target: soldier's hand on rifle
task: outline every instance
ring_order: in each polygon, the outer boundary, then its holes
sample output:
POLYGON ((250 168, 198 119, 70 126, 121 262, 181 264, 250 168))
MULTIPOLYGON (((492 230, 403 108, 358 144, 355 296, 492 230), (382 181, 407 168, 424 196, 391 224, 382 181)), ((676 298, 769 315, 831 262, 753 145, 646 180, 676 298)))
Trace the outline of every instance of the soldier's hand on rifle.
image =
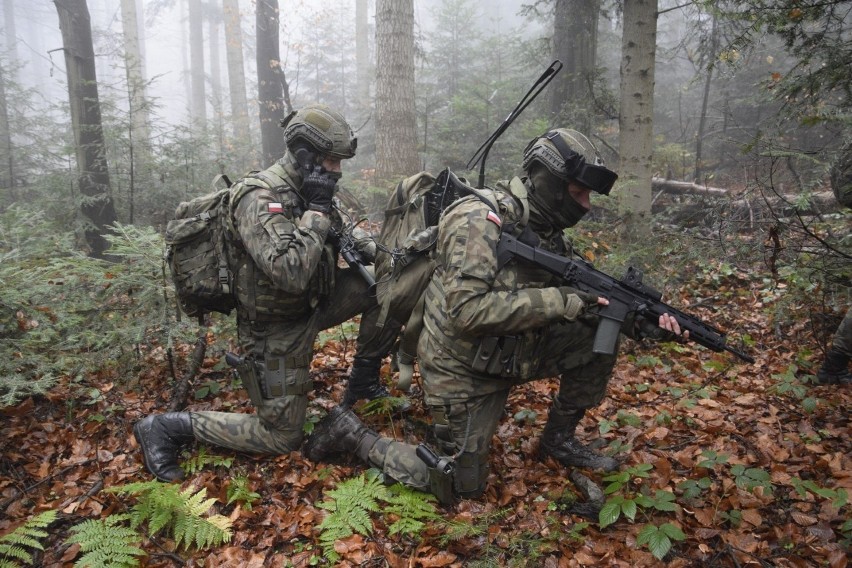
POLYGON ((332 201, 337 182, 337 176, 332 173, 325 170, 322 166, 316 165, 310 173, 303 181, 301 188, 301 192, 309 210, 317 211, 328 214, 332 209, 332 201))
POLYGON ((565 308, 563 315, 564 319, 571 321, 575 321, 588 310, 587 309, 596 305, 609 305, 608 299, 589 293, 583 292, 572 287, 558 287, 564 299, 565 308))
POLYGON ((689 332, 688 330, 682 334, 680 326, 676 319, 672 316, 668 314, 661 314, 659 318, 658 324, 660 328, 669 332, 681 339, 686 340, 689 336, 689 332))

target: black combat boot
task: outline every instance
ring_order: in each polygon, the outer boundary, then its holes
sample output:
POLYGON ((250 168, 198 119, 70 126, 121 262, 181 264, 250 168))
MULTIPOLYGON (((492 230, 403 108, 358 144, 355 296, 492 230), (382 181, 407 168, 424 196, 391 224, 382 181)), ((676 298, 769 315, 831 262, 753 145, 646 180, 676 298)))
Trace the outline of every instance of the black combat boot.
POLYGON ((582 467, 609 472, 618 470, 620 463, 613 458, 599 454, 583 444, 575 436, 576 428, 585 413, 585 409, 573 410, 562 410, 558 408, 558 402, 554 400, 554 405, 551 409, 540 442, 540 453, 544 456, 549 455, 564 465, 571 467, 582 467))
POLYGON ((817 379, 819 383, 824 385, 831 384, 842 384, 847 385, 852 384, 852 373, 849 372, 848 367, 849 357, 833 348, 828 353, 822 365, 817 374, 817 379))
POLYGON ((133 428, 134 436, 142 449, 144 462, 147 469, 159 479, 168 482, 184 479, 184 474, 178 464, 178 454, 182 446, 193 441, 194 436, 189 412, 173 412, 164 414, 150 415, 136 423, 133 428))
POLYGON ((325 418, 316 424, 312 433, 306 441, 303 454, 312 461, 317 462, 322 461, 330 456, 346 452, 355 454, 366 463, 370 463, 369 458, 369 453, 372 448, 380 439, 380 435, 362 423, 351 410, 342 406, 334 407, 325 418))
POLYGON ((389 396, 389 390, 379 382, 379 372, 381 367, 382 359, 377 357, 355 357, 341 407, 350 408, 362 399, 372 400, 389 396))

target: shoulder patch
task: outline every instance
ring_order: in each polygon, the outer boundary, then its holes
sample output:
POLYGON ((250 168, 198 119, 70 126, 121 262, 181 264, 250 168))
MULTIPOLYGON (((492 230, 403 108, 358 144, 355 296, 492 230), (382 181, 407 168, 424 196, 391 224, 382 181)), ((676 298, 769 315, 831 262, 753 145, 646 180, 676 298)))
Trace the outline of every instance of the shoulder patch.
POLYGON ((492 222, 499 227, 503 226, 502 225, 502 221, 500 217, 495 213, 493 211, 489 211, 486 216, 486 219, 492 222))
POLYGON ((268 204, 268 212, 271 213, 283 213, 283 204, 278 202, 271 202, 269 203, 268 204))

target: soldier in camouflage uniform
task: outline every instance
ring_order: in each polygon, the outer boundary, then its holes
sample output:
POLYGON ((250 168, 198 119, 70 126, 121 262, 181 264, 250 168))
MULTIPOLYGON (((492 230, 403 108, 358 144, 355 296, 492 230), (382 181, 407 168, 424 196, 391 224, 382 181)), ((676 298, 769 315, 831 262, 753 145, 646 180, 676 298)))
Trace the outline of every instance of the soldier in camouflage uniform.
MULTIPOLYGON (((388 391, 378 382, 379 366, 395 340, 395 329, 380 330, 375 325, 379 310, 364 278, 355 269, 337 267, 337 246, 329 233, 333 226, 341 227, 341 217, 332 205, 342 159, 354 157, 357 141, 344 117, 324 105, 308 105, 282 121, 288 152, 271 167, 233 184, 230 210, 238 241, 230 246, 236 291, 238 332, 245 355, 237 370, 257 413, 183 412, 150 415, 134 425, 134 433, 142 449, 146 467, 160 480, 170 481, 184 477, 176 459, 181 445, 196 440, 241 451, 277 454, 298 450, 302 439, 309 392, 313 386, 309 373, 314 341, 318 332, 363 313, 354 363, 342 405, 350 407, 359 399, 386 396, 388 391)), ((359 251, 371 261, 369 245, 359 251)), ((368 238, 361 243, 376 246, 368 238)))
MULTIPOLYGON (((565 286, 546 271, 517 259, 498 262, 496 247, 501 231, 512 231, 520 240, 567 256, 571 249, 562 232, 577 223, 590 208, 590 191, 608 194, 617 176, 605 168, 593 144, 583 135, 571 129, 557 129, 531 141, 525 152, 523 166, 528 176, 497 184, 495 191, 484 190, 493 202, 473 195, 451 204, 440 221, 437 248, 438 266, 426 291, 424 326, 418 346, 423 389, 441 454, 452 457, 454 473, 429 467, 417 454, 416 447, 382 437, 362 424, 351 411, 337 407, 317 425, 305 448, 305 455, 314 461, 342 451, 352 452, 390 477, 415 488, 434 493, 446 502, 448 484, 454 497, 476 497, 484 491, 488 472, 489 448, 512 386, 536 379, 557 376, 561 379, 540 442, 541 453, 569 466, 615 471, 620 462, 595 452, 576 439, 574 432, 587 409, 600 404, 617 357, 592 353, 598 319, 593 308, 608 301, 565 286)), ((681 333, 677 321, 665 314, 655 323, 631 321, 628 331, 650 328, 661 336, 681 333)))
MULTIPOLYGON (((852 309, 847 309, 845 316, 835 333, 831 347, 826 355, 825 360, 818 371, 817 377, 819 384, 852 384, 852 375, 849 371, 848 366, 852 353, 852 309)), ((833 192, 841 206, 852 209, 852 143, 847 143, 841 150, 838 158, 831 167, 830 179, 833 192)))

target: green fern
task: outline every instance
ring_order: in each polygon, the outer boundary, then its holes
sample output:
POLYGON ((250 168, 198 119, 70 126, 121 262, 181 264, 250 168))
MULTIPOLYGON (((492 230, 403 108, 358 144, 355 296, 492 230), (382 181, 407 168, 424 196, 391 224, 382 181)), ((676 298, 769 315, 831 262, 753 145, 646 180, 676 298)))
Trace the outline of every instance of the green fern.
POLYGON ((84 554, 73 565, 80 568, 97 568, 101 567, 120 568, 134 567, 139 565, 139 557, 144 556, 145 552, 139 547, 142 537, 137 531, 122 524, 129 520, 129 515, 111 515, 103 519, 87 520, 71 528, 73 534, 66 542, 80 544, 80 549, 84 554))
POLYGON ((334 548, 335 542, 346 538, 356 533, 364 535, 372 534, 373 526, 369 513, 380 511, 378 499, 386 501, 390 498, 388 491, 376 474, 368 476, 363 473, 358 477, 339 483, 336 489, 326 492, 327 499, 317 505, 331 512, 318 526, 320 533, 319 540, 326 558, 334 563, 340 559, 334 548))
POLYGON ((433 495, 414 490, 402 484, 395 484, 389 491, 390 497, 384 513, 394 513, 400 518, 389 526, 389 531, 391 535, 399 533, 405 535, 413 536, 421 531, 425 526, 425 521, 441 520, 433 503, 436 499, 433 495))
POLYGON ((137 528, 146 522, 151 535, 164 531, 174 537, 177 546, 183 544, 184 550, 192 546, 202 549, 228 542, 232 535, 230 519, 221 515, 202 516, 216 503, 214 498, 206 499, 206 488, 193 493, 192 487, 181 491, 180 486, 154 481, 135 483, 108 489, 110 492, 136 495, 137 501, 128 516, 132 528, 137 528))
POLYGON ((20 565, 10 559, 16 559, 28 564, 33 564, 32 556, 24 547, 32 548, 44 551, 43 547, 39 540, 47 537, 48 533, 42 530, 51 524, 56 518, 57 514, 56 510, 48 510, 30 519, 10 533, 0 537, 0 568, 16 568, 20 565))
POLYGON ((236 501, 242 502, 245 508, 250 511, 252 507, 253 502, 260 499, 260 495, 252 491, 249 485, 249 480, 243 476, 240 476, 232 478, 227 490, 228 505, 236 501))
POLYGON ((207 453, 207 449, 202 445, 197 454, 182 463, 181 467, 187 476, 192 476, 202 470, 207 466, 230 468, 233 462, 233 457, 226 457, 207 453))

